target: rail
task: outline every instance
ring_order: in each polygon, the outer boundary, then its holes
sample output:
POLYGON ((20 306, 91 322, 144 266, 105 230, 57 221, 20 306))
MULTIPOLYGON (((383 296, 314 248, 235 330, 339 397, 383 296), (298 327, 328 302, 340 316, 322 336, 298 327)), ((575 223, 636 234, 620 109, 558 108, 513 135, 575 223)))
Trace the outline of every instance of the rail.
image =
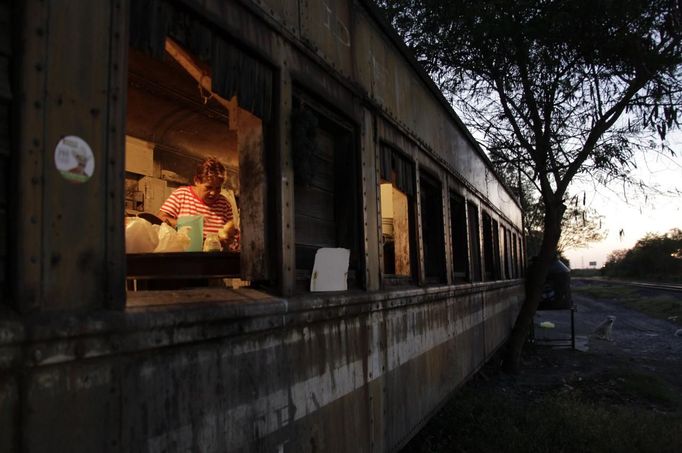
POLYGON ((574 281, 590 281, 604 283, 608 283, 619 284, 657 290, 675 292, 682 292, 682 284, 659 283, 641 282, 622 280, 618 280, 593 277, 583 277, 579 278, 573 278, 574 281))

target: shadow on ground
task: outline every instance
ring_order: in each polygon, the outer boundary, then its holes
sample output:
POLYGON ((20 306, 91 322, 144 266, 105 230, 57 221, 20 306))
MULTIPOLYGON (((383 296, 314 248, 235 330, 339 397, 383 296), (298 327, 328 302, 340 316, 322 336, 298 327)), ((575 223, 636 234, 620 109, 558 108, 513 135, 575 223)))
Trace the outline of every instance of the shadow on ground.
POLYGON ((652 318, 619 305, 616 301, 596 300, 576 294, 575 332, 578 350, 555 346, 561 342, 543 340, 568 340, 563 344, 570 344, 570 315, 569 311, 541 312, 535 319, 537 343, 528 345, 525 351, 523 372, 514 376, 503 373, 499 367, 500 359, 495 357, 435 415, 405 447, 402 452, 537 452, 560 451, 566 452, 637 451, 682 452, 682 338, 673 335, 680 326, 669 321, 652 318), (610 342, 592 335, 593 331, 608 316, 615 316, 610 342), (551 322, 555 328, 544 330, 538 326, 543 322, 551 322))

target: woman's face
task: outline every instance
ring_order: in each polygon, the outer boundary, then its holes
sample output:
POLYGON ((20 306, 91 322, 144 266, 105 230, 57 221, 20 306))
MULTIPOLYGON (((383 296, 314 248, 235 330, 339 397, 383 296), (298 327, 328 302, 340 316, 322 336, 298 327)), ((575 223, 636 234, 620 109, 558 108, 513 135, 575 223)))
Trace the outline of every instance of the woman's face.
POLYGON ((206 180, 202 182, 195 178, 195 183, 194 187, 196 195, 200 198, 207 204, 211 204, 216 201, 221 191, 221 189, 224 179, 219 177, 213 177, 206 180))

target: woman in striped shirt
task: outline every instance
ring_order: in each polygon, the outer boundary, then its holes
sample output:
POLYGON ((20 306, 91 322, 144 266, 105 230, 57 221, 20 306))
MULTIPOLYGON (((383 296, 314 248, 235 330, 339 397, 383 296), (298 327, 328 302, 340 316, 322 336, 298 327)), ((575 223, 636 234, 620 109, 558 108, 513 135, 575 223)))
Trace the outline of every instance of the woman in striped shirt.
MULTIPOLYGON (((203 227, 203 235, 205 239, 208 233, 217 233, 234 217, 228 200, 220 194, 222 185, 225 179, 225 168, 215 157, 209 157, 198 165, 193 181, 195 185, 181 187, 175 190, 163 204, 160 209, 158 216, 161 220, 174 227, 176 226, 178 217, 186 215, 200 215, 204 216, 203 227)), ((232 231, 228 231, 228 239, 227 244, 222 244, 232 250, 239 247, 235 244, 236 230, 232 228, 232 231)))

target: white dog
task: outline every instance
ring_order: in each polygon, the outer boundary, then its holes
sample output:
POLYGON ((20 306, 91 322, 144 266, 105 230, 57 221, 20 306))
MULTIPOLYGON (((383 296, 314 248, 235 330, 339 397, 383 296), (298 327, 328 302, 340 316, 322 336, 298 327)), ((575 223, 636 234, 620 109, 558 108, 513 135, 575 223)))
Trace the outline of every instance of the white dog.
POLYGON ((606 320, 605 320, 595 329, 594 334, 598 338, 605 340, 612 341, 611 337, 613 326, 615 320, 615 316, 608 316, 606 320))

